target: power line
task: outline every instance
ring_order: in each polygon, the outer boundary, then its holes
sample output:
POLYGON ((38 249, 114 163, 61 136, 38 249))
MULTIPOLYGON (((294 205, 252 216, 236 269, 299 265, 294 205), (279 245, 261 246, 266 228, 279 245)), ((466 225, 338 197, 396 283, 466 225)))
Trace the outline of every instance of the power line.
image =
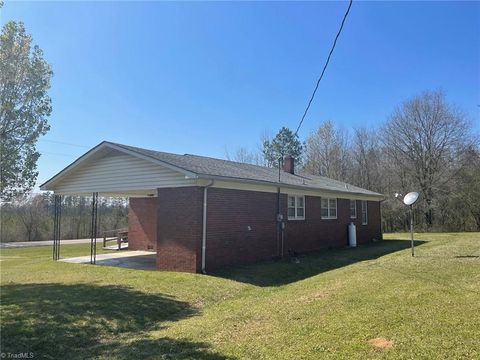
POLYGON ((52 140, 43 139, 39 139, 38 141, 59 144, 72 146, 84 148, 89 148, 88 146, 71 143, 67 142, 52 140))
POLYGON ((320 76, 317 81, 316 85, 307 106, 295 133, 296 136, 298 132, 303 123, 304 120, 310 107, 315 96, 316 92, 323 77, 330 60, 332 54, 335 48, 338 39, 340 35, 349 12, 352 5, 353 0, 350 0, 349 5, 342 20, 341 25, 337 34, 335 38, 331 49, 328 55, 327 59, 320 76))
POLYGON ((49 152, 43 151, 39 151, 42 156, 43 154, 48 155, 62 156, 69 157, 77 157, 78 155, 67 154, 63 153, 49 152))

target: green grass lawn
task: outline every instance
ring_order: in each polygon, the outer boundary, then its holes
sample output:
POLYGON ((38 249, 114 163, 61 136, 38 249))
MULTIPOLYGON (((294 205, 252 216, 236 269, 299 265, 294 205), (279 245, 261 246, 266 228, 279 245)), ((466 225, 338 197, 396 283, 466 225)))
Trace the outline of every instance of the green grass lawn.
MULTIPOLYGON (((71 264, 52 261, 50 247, 1 250, 1 350, 5 353, 33 352, 35 358, 64 359, 103 358, 136 359, 434 359, 480 359, 480 233, 417 234, 417 257, 411 258, 407 234, 388 234, 386 240, 353 249, 332 250, 301 257, 298 264, 287 260, 230 268, 213 275, 204 275, 134 270, 101 266, 71 264), (368 340, 383 338, 390 342, 391 348, 375 348, 368 340)), ((89 255, 89 245, 64 245, 61 257, 89 255)))

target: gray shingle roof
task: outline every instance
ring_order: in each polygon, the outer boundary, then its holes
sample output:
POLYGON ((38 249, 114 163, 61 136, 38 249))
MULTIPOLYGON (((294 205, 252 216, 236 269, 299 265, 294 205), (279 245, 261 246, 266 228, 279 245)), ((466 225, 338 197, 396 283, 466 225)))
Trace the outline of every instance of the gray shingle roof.
POLYGON ((303 173, 299 174, 291 174, 287 172, 281 171, 279 183, 278 169, 214 158, 188 154, 183 155, 156 151, 115 143, 110 143, 120 147, 169 164, 173 166, 196 174, 200 177, 214 177, 229 178, 233 180, 239 180, 286 185, 316 190, 334 191, 338 192, 383 197, 383 195, 375 192, 364 189, 339 181, 320 176, 312 175, 303 173))

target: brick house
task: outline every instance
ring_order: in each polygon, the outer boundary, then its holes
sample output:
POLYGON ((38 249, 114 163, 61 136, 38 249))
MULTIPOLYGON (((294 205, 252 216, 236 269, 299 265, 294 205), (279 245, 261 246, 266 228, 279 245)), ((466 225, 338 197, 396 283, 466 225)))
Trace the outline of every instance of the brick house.
POLYGON ((229 264, 250 262, 280 256, 348 245, 348 224, 352 222, 356 225, 356 236, 359 244, 382 238, 380 205, 383 195, 328 178, 295 172, 294 159, 287 157, 282 170, 187 154, 181 155, 154 151, 103 141, 42 185, 41 190, 50 190, 59 195, 78 195, 91 196, 93 192, 103 196, 129 196, 129 249, 157 251, 157 270, 197 272, 210 271, 229 264))

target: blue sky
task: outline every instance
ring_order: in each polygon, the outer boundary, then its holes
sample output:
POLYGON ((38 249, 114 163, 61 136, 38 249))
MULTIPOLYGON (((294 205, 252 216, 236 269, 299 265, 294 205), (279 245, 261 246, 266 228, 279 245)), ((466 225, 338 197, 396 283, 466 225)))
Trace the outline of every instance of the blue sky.
MULTIPOLYGON (((1 12, 1 25, 10 20, 23 21, 54 70, 51 92, 54 110, 50 120, 51 130, 39 143, 39 184, 49 178, 91 147, 106 140, 177 153, 191 153, 224 158, 226 150, 233 152, 240 146, 256 149, 262 132, 276 133, 281 126, 296 128, 326 57, 348 2, 210 2, 206 3, 116 2, 7 2, 1 12), (80 146, 55 143, 63 142, 80 146)), ((397 105, 407 98, 428 89, 443 89, 448 99, 465 110, 479 133, 480 72, 480 2, 354 2, 348 19, 330 64, 300 134, 303 139, 323 121, 329 119, 345 129, 362 126, 375 127, 382 123, 397 105)))

